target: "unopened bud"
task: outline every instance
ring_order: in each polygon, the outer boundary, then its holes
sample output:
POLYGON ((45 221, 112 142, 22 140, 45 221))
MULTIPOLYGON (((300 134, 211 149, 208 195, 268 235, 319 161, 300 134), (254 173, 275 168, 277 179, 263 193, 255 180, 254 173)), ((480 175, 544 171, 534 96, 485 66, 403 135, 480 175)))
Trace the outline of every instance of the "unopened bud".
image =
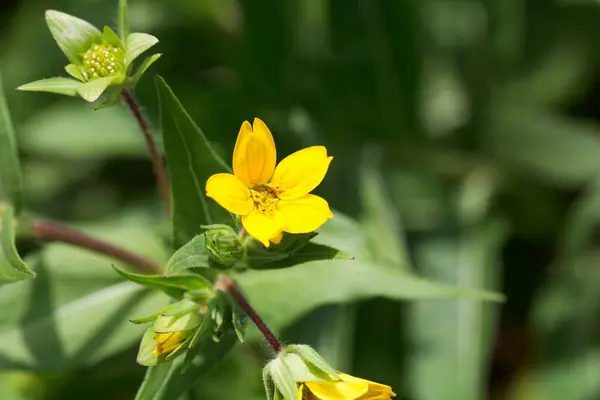
POLYGON ((206 247, 210 252, 213 259, 220 265, 227 268, 231 267, 234 265, 244 257, 244 249, 239 236, 234 229, 227 225, 211 225, 203 227, 207 229, 205 233, 206 247))

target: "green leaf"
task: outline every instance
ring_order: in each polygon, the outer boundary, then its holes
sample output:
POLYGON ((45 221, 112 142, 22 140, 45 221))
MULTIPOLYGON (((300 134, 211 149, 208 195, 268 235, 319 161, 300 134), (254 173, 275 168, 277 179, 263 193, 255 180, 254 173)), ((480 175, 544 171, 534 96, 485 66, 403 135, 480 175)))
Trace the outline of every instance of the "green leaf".
POLYGON ((15 246, 15 223, 12 206, 0 204, 0 215, 1 221, 0 232, 1 236, 0 261, 0 284, 8 282, 12 282, 35 277, 35 273, 28 268, 19 255, 15 246))
MULTIPOLYGON (((360 225, 336 211, 336 217, 328 222, 314 240, 323 243, 332 243, 344 250, 353 252, 356 256, 355 261, 321 261, 295 266, 294 268, 259 271, 255 270, 246 271, 235 276, 236 280, 246 292, 250 301, 264 320, 276 331, 280 331, 311 311, 328 304, 348 303, 378 297, 382 297, 392 300, 463 298, 472 301, 488 301, 499 302, 504 301, 504 296, 498 293, 471 288, 463 288, 428 280, 401 270, 395 270, 372 263, 365 251, 365 239, 360 225), (283 307, 287 312, 281 313, 283 307)), ((256 330, 247 332, 246 340, 254 340, 258 338, 256 330)))
POLYGON ((4 88, 1 73, 0 75, 0 195, 7 198, 11 203, 17 213, 19 212, 23 201, 22 196, 23 187, 21 166, 18 155, 14 129, 6 98, 4 94, 4 88))
POLYGON ((249 267, 257 269, 271 269, 286 268, 309 262, 327 260, 352 260, 354 257, 345 252, 326 245, 310 242, 294 252, 288 253, 271 253, 265 252, 261 257, 261 254, 249 254, 247 258, 247 263, 249 267))
POLYGON ((109 76, 106 77, 95 79, 88 82, 80 85, 77 89, 77 93, 83 98, 87 101, 91 103, 96 101, 104 92, 108 87, 111 84, 119 78, 119 76, 109 76))
POLYGON ((67 64, 69 65, 65 66, 65 71, 74 78, 78 80, 83 82, 85 79, 80 68, 77 65, 73 64, 67 64))
POLYGON ((147 287, 157 289, 163 291, 173 298, 181 298, 186 291, 204 289, 213 287, 212 285, 208 280, 197 274, 185 274, 181 273, 176 275, 175 274, 167 276, 163 275, 147 275, 130 272, 117 267, 112 267, 121 275, 131 281, 147 287))
POLYGON ((194 268, 210 268, 210 252, 206 247, 204 234, 196 235, 196 236, 194 238, 176 251, 168 262, 164 273, 168 275, 194 268))
POLYGON ((36 81, 19 86, 16 90, 27 91, 46 92, 72 96, 77 96, 78 92, 78 88, 84 83, 73 79, 60 77, 55 77, 36 81))
POLYGON ((67 104, 61 103, 47 107, 43 110, 32 115, 23 126, 20 138, 20 144, 24 151, 31 153, 37 157, 53 159, 62 159, 70 161, 102 160, 107 158, 122 157, 142 158, 146 153, 144 142, 139 133, 137 125, 125 109, 121 108, 108 109, 101 112, 90 112, 89 107, 86 102, 70 102, 67 104))
POLYGON ((161 53, 157 53, 145 59, 140 65, 133 78, 134 85, 138 83, 147 70, 155 61, 159 59, 162 55, 161 53))
MULTIPOLYGON (((94 365, 105 359, 138 344, 145 326, 131 324, 129 320, 142 315, 149 315, 165 307, 168 303, 168 297, 157 291, 149 290, 135 284, 123 281, 110 267, 115 261, 110 258, 62 244, 47 244, 40 253, 25 258, 26 263, 37 273, 36 279, 30 279, 3 286, 0 293, 0 369, 23 369, 47 372, 94 365)), ((141 251, 147 257, 162 260, 166 255, 162 242, 150 228, 154 225, 146 218, 128 217, 99 225, 89 226, 83 230, 95 236, 120 245, 132 251, 141 251)))
POLYGON ((118 11, 118 25, 119 35, 122 43, 125 43, 130 32, 130 28, 128 14, 128 0, 119 0, 118 11))
POLYGON ((81 61, 82 54, 84 54, 94 42, 101 39, 102 33, 95 27, 88 22, 68 14, 53 10, 47 10, 45 15, 47 24, 53 37, 62 51, 71 63, 79 65, 81 61))
POLYGON ((156 82, 159 94, 161 122, 166 155, 171 175, 173 196, 173 220, 174 242, 177 247, 182 246, 194 237, 201 226, 223 221, 228 214, 214 203, 209 203, 205 195, 205 183, 212 174, 222 172, 230 172, 229 168, 216 154, 204 134, 191 118, 164 80, 158 76, 156 82), (218 216, 224 217, 219 220, 218 216))
POLYGON ((136 58, 144 52, 153 46, 158 43, 159 40, 155 37, 149 34, 143 33, 132 33, 127 36, 125 47, 126 51, 126 66, 131 65, 136 58))
POLYGON ((201 347, 196 357, 186 371, 183 372, 184 363, 181 357, 170 362, 161 364, 148 368, 143 382, 134 400, 170 400, 179 398, 186 393, 218 363, 233 347, 236 342, 236 335, 231 332, 227 332, 218 343, 209 340, 206 345, 201 347))

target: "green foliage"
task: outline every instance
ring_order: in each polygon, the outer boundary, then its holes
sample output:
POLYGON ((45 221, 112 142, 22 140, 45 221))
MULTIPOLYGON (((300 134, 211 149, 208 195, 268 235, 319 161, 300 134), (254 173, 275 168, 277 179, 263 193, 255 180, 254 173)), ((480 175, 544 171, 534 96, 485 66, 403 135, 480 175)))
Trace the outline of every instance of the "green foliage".
POLYGON ((193 238, 199 230, 200 226, 220 222, 227 222, 217 218, 226 214, 213 202, 209 202, 205 194, 204 184, 209 177, 215 173, 230 171, 229 167, 214 151, 205 135, 191 118, 170 88, 162 78, 158 77, 156 83, 161 107, 160 111, 163 136, 167 161, 171 173, 173 196, 173 220, 174 242, 176 247, 180 247, 193 238))
POLYGON ((25 279, 35 278, 35 273, 28 268, 21 258, 15 246, 15 222, 13 208, 5 204, 0 204, 0 231, 1 235, 0 258, 0 284, 8 282, 13 282, 25 279))
POLYGON ((0 199, 7 198, 11 203, 18 213, 22 204, 22 192, 23 190, 21 166, 18 158, 14 128, 4 92, 4 86, 1 73, 0 76, 0 195, 0 199))
MULTIPOLYGON (((166 363, 145 370, 135 363, 135 353, 145 329, 128 321, 152 322, 171 300, 157 289, 126 281, 110 265, 141 282, 157 285, 166 278, 130 275, 132 266, 67 245, 33 240, 20 217, 56 219, 164 264, 167 276, 198 273, 212 281, 217 273, 229 273, 283 343, 309 343, 337 370, 392 385, 402 400, 485 399, 517 400, 598 398, 600 389, 593 373, 598 367, 599 264, 598 115, 598 3, 591 1, 423 1, 165 2, 147 0, 96 2, 58 0, 53 6, 91 22, 51 10, 48 17, 51 33, 68 58, 65 77, 32 82, 20 88, 76 96, 85 77, 78 65, 91 40, 121 44, 129 52, 154 44, 156 38, 131 32, 151 32, 160 38, 161 53, 129 60, 126 80, 101 89, 108 80, 80 89, 89 101, 101 93, 118 94, 119 85, 134 86, 153 127, 159 127, 175 204, 170 229, 162 218, 140 128, 123 107, 96 112, 71 98, 6 91, 15 129, 5 130, 6 107, 0 107, 0 181, 3 199, 18 211, 17 237, 2 229, 2 239, 17 268, 26 264, 38 277, 0 286, 0 398, 22 400, 134 398, 143 378, 137 399, 265 399, 260 370, 268 361, 266 345, 253 324, 244 325, 245 314, 226 296, 224 308, 232 313, 228 333, 166 363), (217 269, 201 226, 209 223, 237 223, 204 195, 204 180, 214 172, 229 170, 229 159, 241 121, 262 118, 276 135, 279 159, 303 147, 323 144, 334 157, 327 179, 317 188, 336 214, 315 236, 285 235, 283 243, 266 250, 253 240, 246 243, 246 258, 225 271, 217 269), (170 84, 158 79, 159 111, 154 86, 141 78, 152 64, 170 84), (245 329, 245 346, 232 347, 245 329), (104 33, 92 26, 119 28, 104 33), (126 48, 129 39, 142 39, 126 48)), ((0 63, 6 88, 58 75, 66 61, 43 24, 44 2, 24 0, 18 9, 3 3, 5 39, 0 63)), ((185 290, 162 285, 171 294, 192 302, 206 302, 213 294, 212 288, 185 290)), ((0 271, 16 271, 3 260, 0 271)))

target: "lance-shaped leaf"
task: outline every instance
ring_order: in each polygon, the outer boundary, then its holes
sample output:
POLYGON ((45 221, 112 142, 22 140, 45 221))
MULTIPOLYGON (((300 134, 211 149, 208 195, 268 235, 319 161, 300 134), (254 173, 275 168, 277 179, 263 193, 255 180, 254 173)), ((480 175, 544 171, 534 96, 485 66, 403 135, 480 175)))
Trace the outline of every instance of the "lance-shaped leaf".
POLYGON ((215 203, 209 203, 205 194, 205 183, 209 177, 215 173, 224 172, 230 172, 230 169, 216 153, 203 133, 183 107, 170 88, 162 78, 157 77, 156 82, 159 95, 161 122, 166 155, 171 175, 173 196, 173 222, 174 242, 176 246, 181 247, 196 235, 200 226, 224 221, 229 215, 215 203))
POLYGON ((333 247, 317 243, 309 242, 296 251, 282 253, 278 252, 270 252, 266 251, 249 253, 246 260, 247 264, 250 268, 261 269, 274 269, 291 267, 295 265, 301 264, 313 261, 330 260, 351 260, 355 258, 347 253, 333 247))
POLYGON ((206 247, 204 234, 200 234, 195 237, 176 251, 168 262, 166 268, 166 274, 169 275, 193 268, 210 268, 210 252, 206 247))
POLYGON ((15 134, 10 114, 4 93, 2 78, 0 74, 0 195, 5 196, 11 203, 17 212, 18 212, 22 203, 22 173, 16 147, 15 134))
POLYGON ((191 291, 204 289, 213 287, 211 283, 200 275, 188 273, 167 276, 161 275, 146 275, 133 273, 113 266, 114 270, 127 279, 138 284, 163 291, 172 297, 177 298, 181 298, 186 291, 191 291))
POLYGON ((132 79, 133 79, 133 84, 136 85, 150 66, 162 56, 162 54, 161 53, 157 53, 145 59, 140 65, 138 69, 135 73, 132 79))
MULTIPOLYGON (((22 85, 17 88, 18 90, 25 91, 47 92, 71 96, 78 96, 78 88, 83 85, 83 83, 73 79, 61 77, 55 77, 53 78, 43 79, 22 85)), ((66 72, 72 73, 70 71, 75 72, 70 69, 66 72)))
POLYGON ((48 10, 45 15, 48 27, 53 37, 62 51, 72 64, 81 64, 81 56, 90 46, 93 42, 101 39, 102 33, 95 27, 88 22, 68 14, 53 10, 48 10))
POLYGON ((28 268, 19 255, 14 243, 15 232, 14 227, 15 224, 12 207, 5 205, 0 205, 0 216, 1 220, 0 233, 1 244, 0 251, 0 283, 12 282, 35 277, 35 273, 28 268))

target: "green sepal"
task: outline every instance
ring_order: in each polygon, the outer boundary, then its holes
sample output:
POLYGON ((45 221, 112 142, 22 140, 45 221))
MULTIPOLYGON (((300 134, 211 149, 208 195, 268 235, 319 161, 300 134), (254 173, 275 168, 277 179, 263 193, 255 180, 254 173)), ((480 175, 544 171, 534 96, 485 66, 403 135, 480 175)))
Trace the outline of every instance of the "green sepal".
POLYGON ((272 400, 274 395, 275 390, 276 391, 271 378, 268 366, 266 366, 262 371, 262 377, 263 383, 267 397, 267 400, 272 400))
POLYGON ((102 39, 104 44, 109 44, 113 46, 117 47, 120 49, 124 49, 124 46, 121 40, 117 34, 109 27, 105 26, 103 29, 102 39))
POLYGON ((277 391, 281 393, 285 399, 295 399, 297 390, 296 382, 288 366, 284 361, 284 360, 281 356, 272 360, 267 366, 269 369, 269 374, 277 391))
POLYGON ((131 323, 138 324, 143 324, 147 323, 152 322, 162 313, 158 312, 148 316, 129 320, 131 323))
POLYGON ((17 87, 17 90, 25 91, 46 92, 71 96, 78 96, 78 88, 83 85, 83 83, 73 79, 61 77, 56 77, 52 78, 44 79, 28 83, 17 87))
POLYGON ((210 252, 206 247, 206 243, 204 233, 196 236, 191 240, 176 251, 168 262, 164 273, 168 275, 181 272, 193 268, 210 268, 210 252))
POLYGON ((183 332, 192 330, 201 324, 203 317, 198 311, 194 312, 190 312, 177 316, 164 316, 162 315, 158 317, 152 327, 153 331, 157 333, 183 332))
POLYGON ((167 276, 163 275, 148 275, 133 273, 113 266, 116 272, 131 281, 150 288, 161 290, 170 296, 178 299, 182 298, 186 291, 212 288, 212 284, 208 280, 197 274, 184 273, 180 274, 167 276))
POLYGON ((288 353, 281 356, 283 359, 295 382, 317 382, 336 381, 340 380, 338 375, 333 376, 326 373, 307 362, 299 355, 295 353, 288 353))
POLYGON ((69 64, 64 68, 67 73, 74 78, 82 82, 85 82, 85 79, 80 68, 80 67, 75 64, 69 64))
POLYGON ((47 10, 45 14, 47 25, 53 37, 60 48, 70 62, 77 65, 81 64, 81 57, 92 44, 101 40, 102 34, 99 30, 88 22, 68 14, 53 10, 47 10))
POLYGON ((215 295, 212 289, 205 288, 205 289, 194 290, 186 291, 184 294, 184 298, 192 301, 198 304, 207 304, 213 299, 215 295))
MULTIPOLYGON (((296 354, 302 359, 313 366, 316 370, 320 371, 320 373, 333 378, 333 380, 342 380, 339 376, 337 371, 317 352, 311 347, 307 345, 290 345, 286 347, 286 351, 296 354)), ((331 378, 328 380, 332 380, 331 378)))
POLYGON ((159 313, 159 315, 166 316, 172 316, 177 317, 182 315, 188 312, 199 308, 199 304, 191 300, 184 298, 182 300, 168 306, 159 313))
POLYGON ((158 60, 162 55, 162 53, 156 53, 151 56, 147 57, 140 65, 138 69, 135 73, 130 79, 132 81, 132 85, 135 86, 154 62, 158 60))
POLYGON ((15 246, 15 225, 14 212, 12 207, 6 204, 0 204, 0 216, 1 220, 0 231, 0 238, 1 242, 0 251, 0 283, 13 282, 29 278, 33 278, 37 275, 31 270, 27 266, 21 258, 15 246))
POLYGON ((217 268, 227 269, 232 267, 244 258, 245 252, 243 245, 238 234, 231 226, 223 224, 214 224, 201 226, 202 229, 206 229, 205 236, 205 242, 206 248, 211 252, 211 257, 215 262, 213 266, 217 268))
POLYGON ((138 352, 136 360, 138 364, 145 366, 150 366, 157 365, 160 361, 160 357, 155 354, 154 350, 157 344, 156 335, 150 326, 145 332, 142 338, 138 352))
POLYGON ((125 45, 126 55, 126 67, 132 64, 135 59, 144 52, 159 42, 157 38, 149 34, 143 33, 132 33, 127 36, 125 45))
POLYGON ((227 292, 221 292, 223 297, 227 300, 231 308, 231 315, 232 325, 235 332, 239 340, 243 345, 245 342, 244 338, 246 318, 246 314, 233 299, 227 292))
POLYGON ((77 89, 77 93, 85 100, 91 103, 95 102, 105 91, 111 84, 116 83, 125 79, 125 75, 114 75, 111 76, 94 79, 81 85, 77 89))

